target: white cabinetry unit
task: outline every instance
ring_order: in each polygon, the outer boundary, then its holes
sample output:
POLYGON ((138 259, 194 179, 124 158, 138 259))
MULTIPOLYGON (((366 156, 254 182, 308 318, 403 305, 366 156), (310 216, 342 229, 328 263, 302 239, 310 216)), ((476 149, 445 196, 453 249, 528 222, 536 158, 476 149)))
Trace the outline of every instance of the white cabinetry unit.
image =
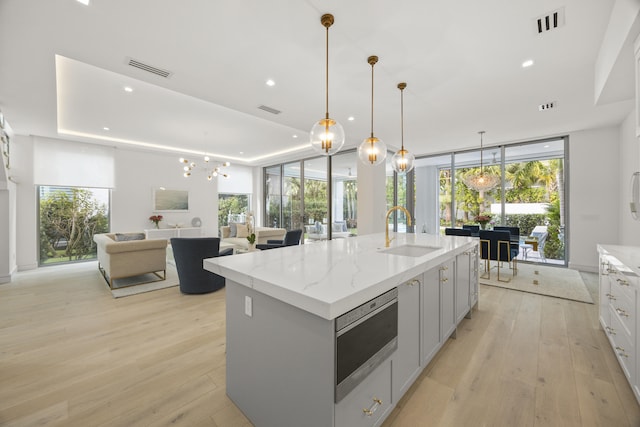
POLYGON ((420 290, 423 280, 423 275, 420 275, 402 284, 398 288, 398 348, 393 357, 393 393, 392 398, 394 402, 398 401, 400 396, 404 394, 420 373, 420 290))
POLYGON ((634 392, 636 398, 640 403, 640 382, 638 375, 640 361, 637 356, 638 352, 638 291, 640 284, 639 278, 636 272, 608 250, 609 246, 599 246, 600 257, 599 278, 599 292, 600 296, 599 309, 600 322, 606 334, 621 367, 634 392))
POLYGON ((154 229, 148 229, 144 230, 147 239, 169 239, 175 237, 202 237, 202 229, 199 227, 187 227, 185 228, 176 228, 154 229))

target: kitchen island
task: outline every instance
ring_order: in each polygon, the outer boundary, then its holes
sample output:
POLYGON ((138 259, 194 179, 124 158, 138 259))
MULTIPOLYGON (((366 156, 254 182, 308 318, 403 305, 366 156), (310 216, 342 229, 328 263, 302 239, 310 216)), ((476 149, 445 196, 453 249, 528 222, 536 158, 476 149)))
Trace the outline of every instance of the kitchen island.
MULTIPOLYGON (((327 426, 379 425, 446 340, 455 332, 456 325, 477 303, 477 240, 465 237, 418 234, 397 234, 389 249, 384 248, 383 233, 204 260, 204 268, 226 278, 227 394, 256 426, 276 426, 290 425, 327 426), (336 343, 337 319, 379 296, 397 290, 397 341, 389 356, 355 381, 355 385, 344 397, 336 393, 339 359, 336 343)), ((364 331, 376 339, 376 331, 364 331)))

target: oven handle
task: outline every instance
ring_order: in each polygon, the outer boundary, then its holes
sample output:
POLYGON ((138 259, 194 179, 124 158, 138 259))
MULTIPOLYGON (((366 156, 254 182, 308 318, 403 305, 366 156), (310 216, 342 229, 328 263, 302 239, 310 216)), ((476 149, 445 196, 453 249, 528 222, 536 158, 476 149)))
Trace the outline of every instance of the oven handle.
POLYGON ((346 326, 340 330, 336 332, 336 337, 338 337, 352 329, 370 318, 394 304, 398 302, 398 298, 394 298, 378 308, 357 320, 346 326))

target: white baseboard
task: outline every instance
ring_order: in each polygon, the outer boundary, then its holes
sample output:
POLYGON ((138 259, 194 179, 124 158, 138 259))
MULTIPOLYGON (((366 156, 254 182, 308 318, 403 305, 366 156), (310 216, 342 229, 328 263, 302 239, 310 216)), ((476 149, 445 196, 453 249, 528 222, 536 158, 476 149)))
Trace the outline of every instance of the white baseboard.
POLYGON ((597 264, 596 266, 590 265, 583 265, 572 263, 570 262, 568 266, 571 269, 586 272, 595 273, 599 273, 599 270, 597 264))

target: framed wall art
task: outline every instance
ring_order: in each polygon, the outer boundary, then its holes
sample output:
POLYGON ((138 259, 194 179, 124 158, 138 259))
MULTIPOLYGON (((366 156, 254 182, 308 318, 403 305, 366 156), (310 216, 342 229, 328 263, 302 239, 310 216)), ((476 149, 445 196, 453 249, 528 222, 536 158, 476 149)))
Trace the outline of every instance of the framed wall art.
POLYGON ((153 212, 189 212, 189 191, 185 190, 176 190, 160 188, 155 188, 153 191, 153 212))

